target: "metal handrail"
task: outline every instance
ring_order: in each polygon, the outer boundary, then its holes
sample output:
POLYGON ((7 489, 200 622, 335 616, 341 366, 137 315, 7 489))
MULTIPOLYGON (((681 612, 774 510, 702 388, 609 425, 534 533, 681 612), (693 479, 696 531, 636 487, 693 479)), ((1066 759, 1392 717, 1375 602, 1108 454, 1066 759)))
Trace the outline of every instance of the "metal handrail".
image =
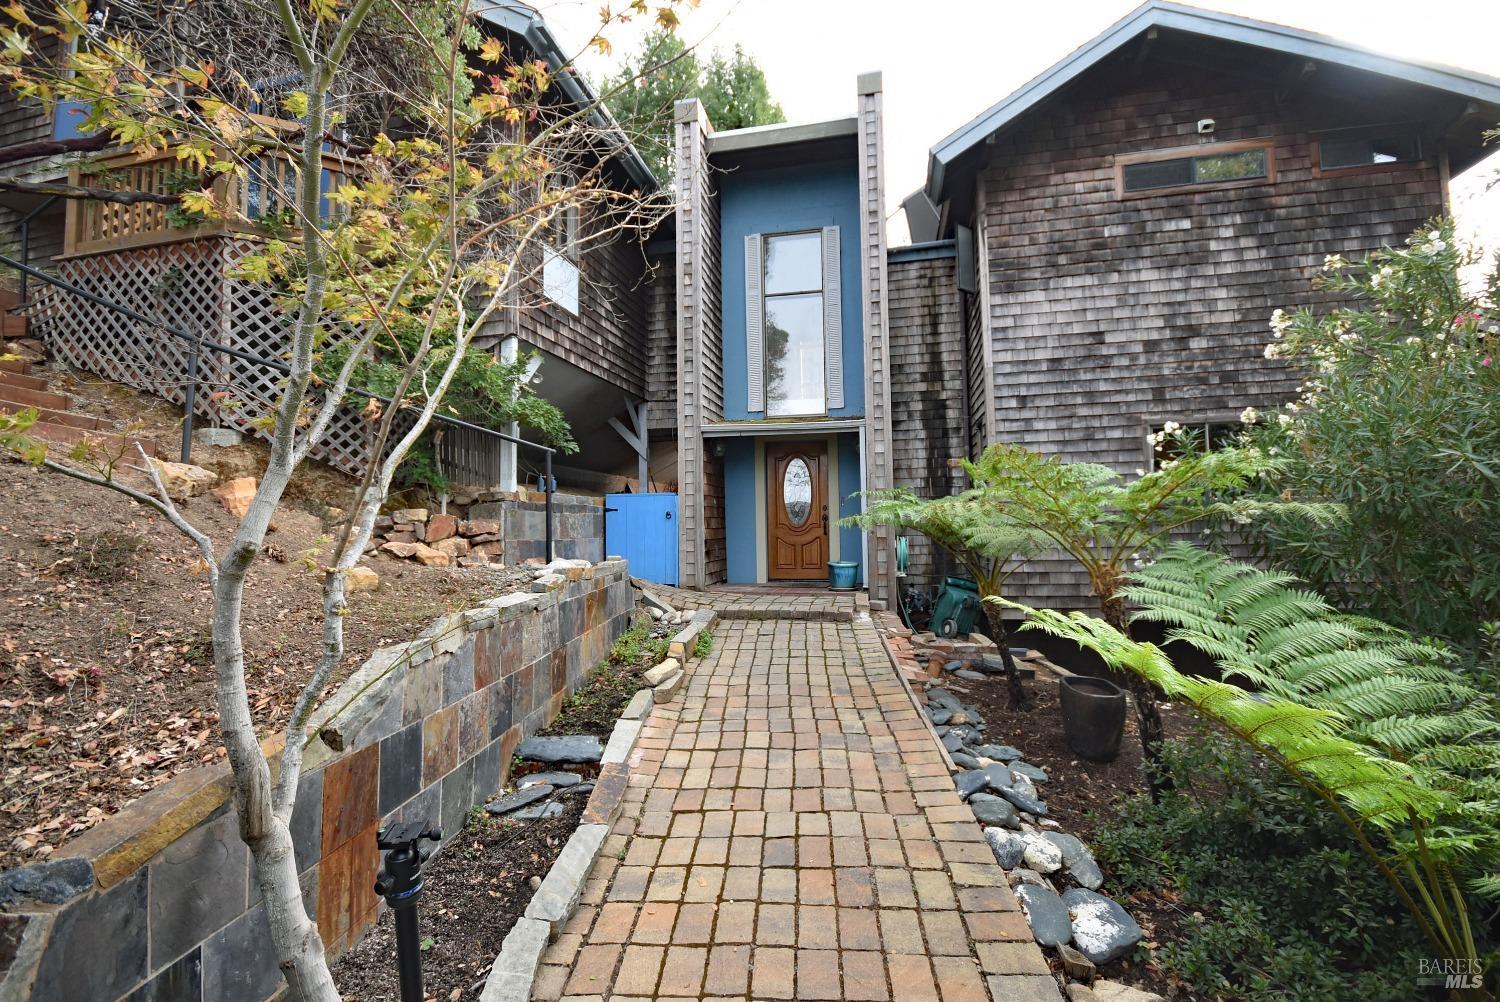
MULTIPOLYGON (((160 329, 189 344, 188 381, 185 391, 184 414, 180 462, 191 462, 191 446, 199 367, 199 354, 203 350, 217 351, 283 375, 290 375, 291 369, 285 363, 255 355, 234 347, 193 335, 171 324, 150 317, 1 253, 0 264, 14 268, 24 277, 33 277, 71 294, 139 323, 160 329)), ((545 512, 545 553, 549 564, 554 558, 554 528, 552 459, 556 449, 446 415, 435 412, 431 418, 445 424, 481 433, 518 446, 539 450, 543 455, 545 512)), ((394 399, 374 392, 351 386, 345 391, 350 395, 378 401, 387 406, 410 410, 410 405, 398 404, 394 399)))

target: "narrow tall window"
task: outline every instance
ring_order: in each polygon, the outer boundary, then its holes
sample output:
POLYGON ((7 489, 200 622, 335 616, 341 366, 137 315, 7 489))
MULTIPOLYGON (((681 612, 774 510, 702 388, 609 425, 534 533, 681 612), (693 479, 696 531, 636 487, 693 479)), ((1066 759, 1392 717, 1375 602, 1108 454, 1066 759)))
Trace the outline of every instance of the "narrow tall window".
POLYGON ((822 237, 818 231, 766 237, 763 286, 764 306, 764 379, 767 416, 812 416, 825 414, 827 397, 824 325, 824 295, 822 237))

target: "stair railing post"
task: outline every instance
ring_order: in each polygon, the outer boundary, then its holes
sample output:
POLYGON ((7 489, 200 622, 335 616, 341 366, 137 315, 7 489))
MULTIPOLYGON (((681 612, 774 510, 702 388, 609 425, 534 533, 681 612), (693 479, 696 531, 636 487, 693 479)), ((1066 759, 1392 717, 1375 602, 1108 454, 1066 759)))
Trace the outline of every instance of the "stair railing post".
POLYGON ((550 449, 544 452, 544 478, 545 512, 545 551, 546 561, 549 565, 554 560, 554 530, 552 453, 550 449))
POLYGON ((191 462, 192 440, 198 381, 200 348, 200 339, 195 338, 190 342, 187 380, 184 396, 184 415, 180 453, 180 463, 187 464, 191 462))

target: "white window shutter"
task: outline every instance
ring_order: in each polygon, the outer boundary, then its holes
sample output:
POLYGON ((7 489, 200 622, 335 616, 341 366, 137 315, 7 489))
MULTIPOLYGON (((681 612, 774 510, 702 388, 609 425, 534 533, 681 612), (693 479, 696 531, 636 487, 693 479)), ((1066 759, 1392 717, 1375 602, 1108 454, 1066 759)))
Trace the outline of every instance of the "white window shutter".
POLYGON ((764 371, 763 305, 762 290, 763 258, 763 242, 761 234, 750 234, 745 237, 745 298, 748 411, 753 413, 762 412, 766 409, 763 377, 764 371))
POLYGON ((825 366, 827 406, 830 410, 844 407, 844 388, 842 338, 840 253, 839 230, 837 226, 829 226, 822 229, 824 334, 825 338, 825 366))

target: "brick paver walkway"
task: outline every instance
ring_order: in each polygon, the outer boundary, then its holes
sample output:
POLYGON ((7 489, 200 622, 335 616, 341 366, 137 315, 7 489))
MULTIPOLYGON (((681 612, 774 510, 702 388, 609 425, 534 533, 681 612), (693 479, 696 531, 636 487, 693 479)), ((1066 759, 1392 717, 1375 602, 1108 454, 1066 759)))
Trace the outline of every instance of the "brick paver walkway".
POLYGON ((808 999, 1056 1002, 1059 992, 970 810, 957 796, 938 752, 870 624, 781 621, 720 623, 713 653, 698 665, 681 698, 654 711, 638 745, 624 812, 586 888, 579 911, 544 957, 535 999, 808 999))

